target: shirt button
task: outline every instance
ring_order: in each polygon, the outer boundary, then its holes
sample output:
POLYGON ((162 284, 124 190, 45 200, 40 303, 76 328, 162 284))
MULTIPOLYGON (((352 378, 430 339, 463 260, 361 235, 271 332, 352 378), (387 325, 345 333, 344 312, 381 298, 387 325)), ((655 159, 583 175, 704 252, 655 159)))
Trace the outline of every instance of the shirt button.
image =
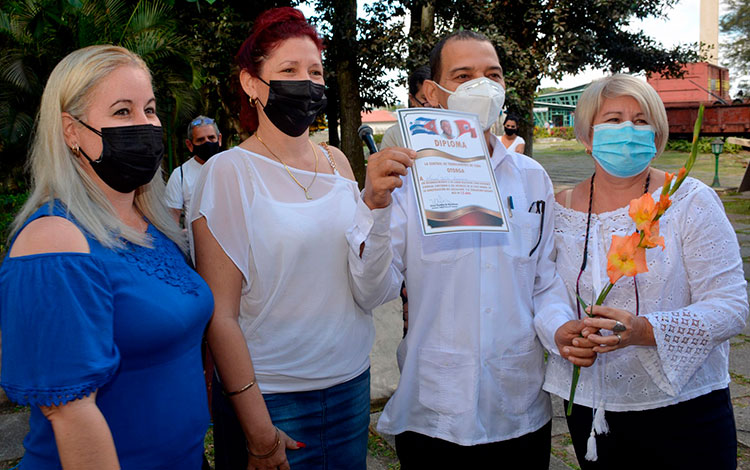
POLYGON ((492 265, 488 263, 488 264, 485 265, 485 268, 488 270, 492 269, 492 265))
POLYGON ((492 309, 490 308, 486 308, 485 311, 485 313, 490 313, 492 309))

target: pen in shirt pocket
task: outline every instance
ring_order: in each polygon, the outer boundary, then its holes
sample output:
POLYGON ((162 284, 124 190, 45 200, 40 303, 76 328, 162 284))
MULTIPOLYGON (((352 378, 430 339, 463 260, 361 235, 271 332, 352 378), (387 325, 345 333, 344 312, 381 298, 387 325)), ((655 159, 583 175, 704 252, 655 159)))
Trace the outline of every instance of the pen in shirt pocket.
POLYGON ((512 212, 514 208, 514 206, 512 196, 508 196, 507 199, 507 203, 509 215, 509 217, 513 217, 512 212))

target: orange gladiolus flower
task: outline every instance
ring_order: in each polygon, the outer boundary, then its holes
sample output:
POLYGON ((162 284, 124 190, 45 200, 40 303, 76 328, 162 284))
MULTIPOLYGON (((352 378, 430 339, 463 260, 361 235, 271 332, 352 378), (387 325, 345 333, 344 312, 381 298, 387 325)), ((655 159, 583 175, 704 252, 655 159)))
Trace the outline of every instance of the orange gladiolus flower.
POLYGON ((632 200, 630 204, 629 214, 635 223, 637 230, 642 231, 649 235, 651 231, 651 226, 657 214, 657 208, 652 196, 648 193, 644 193, 640 198, 632 200))
POLYGON ((672 186, 674 187, 670 189, 670 194, 673 194, 675 190, 674 186, 676 186, 684 180, 686 176, 687 171, 685 167, 682 167, 679 171, 675 183, 676 184, 672 186))
POLYGON ((659 235, 659 221, 657 220, 651 225, 650 229, 650 233, 644 232, 644 236, 642 242, 641 240, 640 246, 644 248, 654 248, 657 246, 661 246, 663 251, 665 248, 665 244, 664 237, 659 235))
POLYGON ((645 248, 639 246, 640 238, 640 234, 634 233, 628 236, 621 236, 613 235, 612 242, 608 255, 607 273, 610 279, 610 283, 614 284, 623 276, 634 276, 639 273, 647 272, 646 257, 645 248))
POLYGON ((662 188, 662 194, 666 194, 671 188, 671 183, 675 175, 674 173, 665 172, 665 181, 662 188))
POLYGON ((656 217, 658 218, 662 216, 666 210, 670 207, 672 201, 671 201, 670 197, 666 194, 661 194, 659 201, 656 205, 657 209, 657 213, 656 217))

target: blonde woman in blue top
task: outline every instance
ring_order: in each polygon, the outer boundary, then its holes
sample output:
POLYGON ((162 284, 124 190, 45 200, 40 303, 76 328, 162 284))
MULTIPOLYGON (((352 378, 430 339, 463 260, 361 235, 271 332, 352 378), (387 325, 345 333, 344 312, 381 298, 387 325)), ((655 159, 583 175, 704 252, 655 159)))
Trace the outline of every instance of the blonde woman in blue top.
POLYGON ((11 400, 31 407, 30 431, 24 442, 26 451, 20 469, 200 469, 203 461, 203 438, 209 422, 200 355, 200 341, 214 304, 208 286, 189 267, 183 254, 187 244, 163 203, 164 185, 159 169, 163 153, 162 134, 149 72, 141 58, 126 49, 112 46, 93 46, 73 52, 62 60, 52 72, 43 95, 30 159, 33 187, 28 201, 14 222, 10 249, 0 269, 0 326, 3 330, 1 383, 11 400))

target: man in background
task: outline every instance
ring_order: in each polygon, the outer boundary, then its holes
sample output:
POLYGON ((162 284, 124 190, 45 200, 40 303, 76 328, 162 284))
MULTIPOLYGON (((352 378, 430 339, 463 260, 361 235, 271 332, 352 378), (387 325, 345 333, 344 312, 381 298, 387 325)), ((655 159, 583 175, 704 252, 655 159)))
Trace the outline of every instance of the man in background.
POLYGON ((180 223, 181 215, 189 213, 190 201, 195 182, 201 170, 203 164, 214 155, 220 151, 222 137, 215 120, 204 116, 198 116, 189 123, 187 130, 187 138, 185 142, 192 156, 189 160, 174 170, 169 178, 166 188, 166 202, 178 224, 180 223))
MULTIPOLYGON (((425 107, 429 106, 426 101, 423 90, 423 84, 425 80, 430 78, 430 70, 429 66, 421 66, 414 70, 408 79, 409 94, 408 98, 409 106, 413 108, 420 107, 425 107)), ((387 129, 384 134, 380 146, 380 150, 392 147, 403 147, 403 143, 398 123, 387 129)))

